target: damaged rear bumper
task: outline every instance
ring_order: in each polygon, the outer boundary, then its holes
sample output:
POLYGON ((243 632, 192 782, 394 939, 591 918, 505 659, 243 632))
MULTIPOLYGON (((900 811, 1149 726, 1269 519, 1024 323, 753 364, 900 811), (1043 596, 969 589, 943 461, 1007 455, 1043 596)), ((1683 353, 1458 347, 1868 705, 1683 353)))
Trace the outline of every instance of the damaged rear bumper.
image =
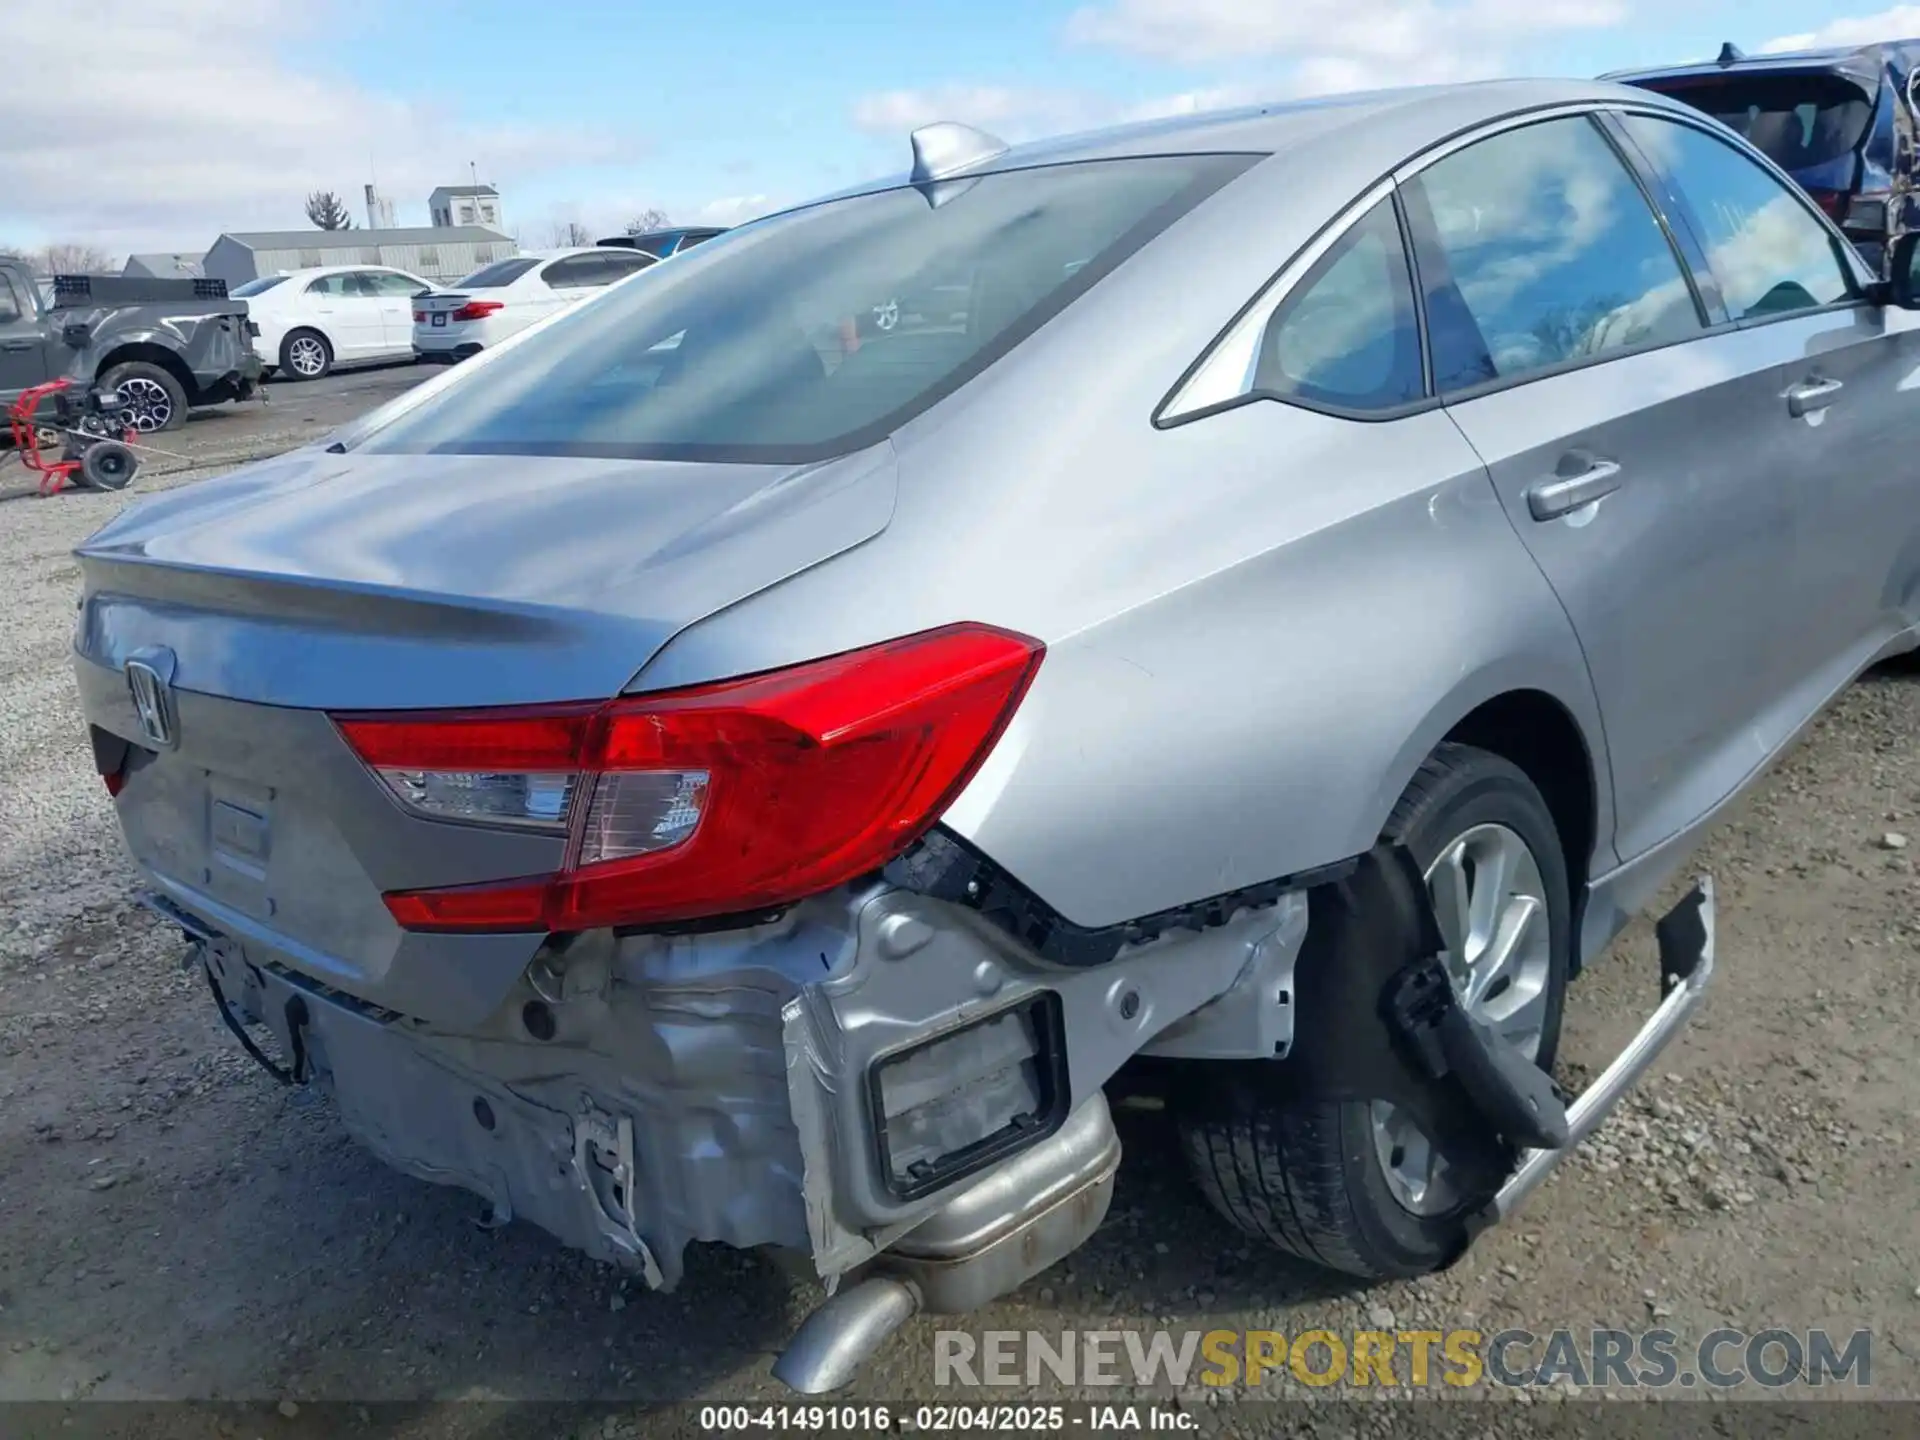
POLYGON ((592 933, 541 951, 509 997, 482 1024, 454 1029, 367 1004, 317 981, 267 949, 219 934, 171 899, 150 901, 186 928, 236 1019, 262 1025, 333 1097, 350 1133, 398 1170, 479 1194, 497 1219, 526 1218, 571 1245, 671 1288, 692 1241, 793 1252, 830 1284, 863 1271, 883 1255, 925 1308, 967 1310, 1015 1287, 1078 1246, 1103 1218, 1120 1152, 1100 1087, 1163 1034, 1170 1054, 1248 1042, 1282 1054, 1292 1031, 1285 978, 1306 931, 1306 897, 1287 894, 1208 929, 1142 943, 1101 966, 1071 970, 1042 963, 988 920, 902 889, 882 885, 808 902, 754 929, 682 935, 592 933), (1274 1010, 1250 1024, 1246 1004, 1274 1010))
MULTIPOLYGON (((480 1195, 496 1224, 518 1216, 664 1290, 679 1283, 689 1242, 787 1252, 827 1283, 831 1297, 793 1339, 774 1374, 805 1393, 835 1388, 913 1312, 964 1313, 1014 1289, 1082 1245, 1106 1216, 1121 1150, 1101 1087, 1134 1055, 1244 1059, 1290 1055, 1302 996, 1293 973, 1309 928, 1307 895, 1292 891, 1199 932, 1163 935, 1086 969, 1047 965, 983 917, 902 889, 879 885, 806 903, 754 929, 675 935, 589 934, 541 951, 506 1001, 482 1024, 455 1030, 361 1002, 208 927, 170 900, 149 901, 183 926, 234 1020, 266 1025, 292 1062, 286 1079, 315 1079, 332 1093, 350 1134, 400 1171, 480 1195)), ((1714 894, 1704 879, 1659 926, 1663 1000, 1626 1049, 1567 1110, 1559 1148, 1518 1152, 1505 1183, 1467 1222, 1471 1230, 1503 1220, 1606 1115, 1685 1024, 1713 975, 1714 894)), ((1299 979, 1316 994, 1311 958, 1299 979)))

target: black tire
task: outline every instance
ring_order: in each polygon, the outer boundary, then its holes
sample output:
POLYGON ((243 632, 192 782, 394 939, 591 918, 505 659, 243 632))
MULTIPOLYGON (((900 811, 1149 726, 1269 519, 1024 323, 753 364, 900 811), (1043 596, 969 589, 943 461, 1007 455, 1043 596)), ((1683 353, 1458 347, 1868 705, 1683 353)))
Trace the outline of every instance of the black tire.
POLYGON ((89 447, 82 456, 79 474, 84 484, 90 488, 105 491, 124 490, 136 476, 139 461, 136 452, 122 442, 104 439, 89 447))
MULTIPOLYGON (((1199 1186, 1215 1209, 1242 1232, 1316 1265, 1368 1280, 1412 1277, 1443 1268, 1459 1255, 1467 1240, 1465 1217, 1483 1197, 1468 1197, 1448 1213, 1422 1216, 1402 1206, 1389 1187, 1374 1141, 1371 1108, 1365 1101, 1319 1101, 1277 1095, 1268 1061, 1189 1066, 1175 1106, 1182 1142, 1199 1186)), ((1423 764, 1390 816, 1384 837, 1404 842, 1425 871, 1452 840, 1477 825, 1496 823, 1514 830, 1534 854, 1544 886, 1551 947, 1538 1063, 1550 1070, 1557 1049, 1571 952, 1571 908, 1564 852, 1550 813, 1536 787, 1515 765, 1486 751, 1447 743, 1423 764)))
POLYGON ((145 361, 128 361, 113 366, 99 376, 99 387, 118 392, 127 403, 123 416, 124 424, 144 434, 161 433, 179 429, 188 419, 189 401, 187 389, 177 377, 160 365, 145 361))
POLYGON ((286 379, 296 381, 318 380, 331 372, 335 358, 333 348, 325 335, 311 328, 299 328, 289 332, 283 339, 276 368, 277 374, 286 379), (314 353, 312 346, 317 346, 318 367, 304 357, 314 353), (295 364, 296 348, 301 352, 300 364, 295 364))

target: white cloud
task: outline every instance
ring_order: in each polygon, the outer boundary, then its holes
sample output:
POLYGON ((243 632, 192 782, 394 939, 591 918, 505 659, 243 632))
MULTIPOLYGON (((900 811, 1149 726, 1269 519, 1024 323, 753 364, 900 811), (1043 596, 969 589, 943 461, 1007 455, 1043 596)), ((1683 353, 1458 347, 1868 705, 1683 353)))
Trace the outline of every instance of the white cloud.
POLYGON ((117 252, 205 248, 221 230, 302 228, 304 196, 313 189, 336 190, 361 219, 361 186, 373 176, 397 203, 400 223, 426 224, 425 196, 434 185, 465 180, 470 162, 505 191, 507 222, 514 224, 512 181, 557 163, 582 164, 634 154, 639 138, 607 124, 555 132, 535 127, 469 124, 425 106, 291 67, 281 55, 298 51, 302 37, 330 20, 325 7, 291 0, 97 0, 85 8, 81 35, 72 13, 58 6, 22 6, 6 20, 6 80, 0 84, 0 185, 9 230, 0 241, 84 240, 117 252), (85 37, 105 37, 103 50, 85 37))
POLYGON ((956 121, 984 128, 1014 140, 1099 122, 1103 109, 1112 105, 1080 92, 985 85, 950 84, 924 89, 903 89, 872 93, 855 99, 852 115, 855 126, 872 134, 904 137, 914 129, 938 121, 956 121))
POLYGON ((1876 14, 1834 20, 1816 30, 1775 38, 1761 46, 1761 53, 1775 53, 1806 49, 1867 44, 1877 41, 1920 35, 1920 5, 1897 5, 1876 14))
POLYGON ((1067 42, 1195 67, 1231 67, 1237 73, 1200 87, 1132 102, 1082 91, 960 83, 870 94, 856 101, 852 116, 859 129, 900 136, 920 125, 947 118, 981 126, 1012 140, 1130 121, 1158 119, 1300 96, 1402 84, 1455 82, 1504 74, 1512 47, 1534 35, 1608 25, 1622 18, 1627 0, 1101 0, 1072 12, 1064 29, 1067 42))
POLYGON ((1509 48, 1532 35, 1613 24, 1624 16, 1625 0, 1109 0, 1074 11, 1065 30, 1071 42, 1182 64, 1255 61, 1290 64, 1294 75, 1286 88, 1298 93, 1464 78, 1500 72, 1509 48))
POLYGON ((764 194, 723 197, 708 201, 690 213, 685 223, 697 225, 735 226, 769 213, 781 207, 782 203, 764 194))

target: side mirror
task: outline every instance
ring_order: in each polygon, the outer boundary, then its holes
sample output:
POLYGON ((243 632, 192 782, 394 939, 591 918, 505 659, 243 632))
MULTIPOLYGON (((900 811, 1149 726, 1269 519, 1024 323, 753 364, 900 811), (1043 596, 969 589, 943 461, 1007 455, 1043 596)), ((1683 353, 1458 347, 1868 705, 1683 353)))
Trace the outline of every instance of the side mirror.
POLYGON ((1896 238, 1888 250, 1884 302, 1890 305, 1907 310, 1920 309, 1920 231, 1909 231, 1896 238))

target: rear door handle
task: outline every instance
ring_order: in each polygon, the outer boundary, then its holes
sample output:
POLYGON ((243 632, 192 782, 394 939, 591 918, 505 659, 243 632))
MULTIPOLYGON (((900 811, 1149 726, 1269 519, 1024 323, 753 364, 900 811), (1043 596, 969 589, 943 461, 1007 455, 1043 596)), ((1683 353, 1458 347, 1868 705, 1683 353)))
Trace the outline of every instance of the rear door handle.
POLYGON ((1836 380, 1812 380, 1793 386, 1785 393, 1790 415, 1799 418, 1823 410, 1832 404, 1844 387, 1843 382, 1836 380))
POLYGON ((1563 516, 1613 492, 1621 486, 1621 468, 1616 462, 1602 460, 1593 462, 1587 470, 1576 476, 1544 482, 1533 487, 1527 493, 1529 512, 1536 521, 1545 521, 1563 516))
POLYGON ((36 342, 23 340, 6 341, 2 348, 10 352, 20 352, 35 349, 36 342))

